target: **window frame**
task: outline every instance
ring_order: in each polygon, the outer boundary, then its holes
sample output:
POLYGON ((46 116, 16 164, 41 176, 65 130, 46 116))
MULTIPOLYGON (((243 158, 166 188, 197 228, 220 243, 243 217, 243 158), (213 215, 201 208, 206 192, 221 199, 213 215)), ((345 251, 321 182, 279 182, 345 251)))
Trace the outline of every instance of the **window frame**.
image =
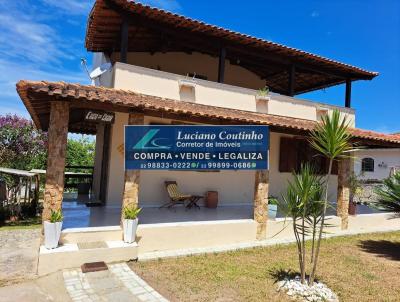
POLYGON ((375 162, 374 158, 370 157, 363 157, 361 161, 361 172, 374 172, 375 170, 375 162))

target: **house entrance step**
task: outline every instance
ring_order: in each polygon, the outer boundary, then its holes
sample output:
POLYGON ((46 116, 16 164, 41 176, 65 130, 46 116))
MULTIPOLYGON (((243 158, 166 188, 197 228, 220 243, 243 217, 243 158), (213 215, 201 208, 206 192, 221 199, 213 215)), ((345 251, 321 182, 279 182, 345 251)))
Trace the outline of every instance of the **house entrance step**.
POLYGON ((123 235, 122 234, 122 230, 120 226, 109 226, 107 227, 97 227, 79 228, 63 229, 61 236, 61 243, 65 244, 70 243, 85 243, 89 242, 110 241, 117 241, 122 240, 123 235))
POLYGON ((106 248, 108 247, 106 242, 104 241, 97 241, 93 242, 78 242, 77 245, 79 250, 88 249, 102 248, 106 248))
POLYGON ((84 243, 66 243, 54 249, 50 250, 41 245, 39 252, 38 275, 44 275, 64 269, 71 268, 78 268, 85 263, 105 261, 103 262, 110 263, 124 261, 136 260, 138 253, 138 247, 137 243, 127 244, 120 240, 118 241, 96 241, 84 243))

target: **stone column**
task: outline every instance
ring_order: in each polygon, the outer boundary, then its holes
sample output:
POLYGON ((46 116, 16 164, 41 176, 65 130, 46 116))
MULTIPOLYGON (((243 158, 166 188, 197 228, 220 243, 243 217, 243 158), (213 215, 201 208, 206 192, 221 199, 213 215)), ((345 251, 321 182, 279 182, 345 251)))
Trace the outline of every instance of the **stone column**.
POLYGON ((337 214, 341 219, 341 229, 348 229, 348 215, 350 196, 350 181, 351 173, 353 170, 352 161, 350 158, 346 158, 339 161, 338 168, 338 187, 337 194, 338 192, 337 203, 337 214))
POLYGON ((46 174, 46 178, 43 208, 42 217, 42 221, 50 220, 51 210, 61 210, 64 187, 64 181, 65 161, 68 130, 69 116, 69 102, 53 101, 51 103, 49 127, 48 130, 48 154, 46 174))
POLYGON ((254 202, 254 219, 257 224, 257 230, 256 239, 261 240, 266 239, 266 229, 268 213, 268 197, 269 175, 269 170, 257 170, 255 174, 255 179, 254 202))
MULTIPOLYGON (((133 205, 138 206, 139 201, 138 198, 139 190, 140 174, 140 170, 125 170, 125 177, 123 197, 122 205, 121 218, 121 222, 123 217, 123 208, 127 206, 133 205)), ((144 115, 141 113, 130 113, 129 118, 128 125, 144 125, 144 115)))

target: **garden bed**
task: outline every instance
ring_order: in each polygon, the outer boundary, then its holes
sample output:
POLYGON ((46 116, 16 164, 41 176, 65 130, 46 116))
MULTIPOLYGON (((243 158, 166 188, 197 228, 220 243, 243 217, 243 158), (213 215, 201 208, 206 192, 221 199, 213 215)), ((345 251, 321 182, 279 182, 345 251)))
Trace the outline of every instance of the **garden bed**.
MULTIPOLYGON (((257 248, 232 252, 135 263, 131 264, 132 269, 163 295, 172 301, 290 301, 289 297, 283 292, 277 292, 277 282, 290 275, 298 275, 298 263, 296 246, 292 244, 261 248, 257 248)), ((323 241, 320 259, 320 263, 317 277, 338 295, 339 301, 398 301, 400 294, 400 231, 390 233, 370 234, 347 237, 337 237, 323 241)))

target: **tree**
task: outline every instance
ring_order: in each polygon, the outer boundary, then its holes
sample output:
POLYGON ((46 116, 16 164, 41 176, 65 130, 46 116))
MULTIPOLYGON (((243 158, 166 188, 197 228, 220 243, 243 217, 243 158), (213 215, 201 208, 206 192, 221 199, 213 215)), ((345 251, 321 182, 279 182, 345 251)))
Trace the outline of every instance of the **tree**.
POLYGON ((306 274, 306 236, 311 236, 312 243, 311 250, 311 266, 314 260, 316 235, 317 227, 321 222, 321 218, 323 210, 323 204, 322 200, 323 192, 322 179, 316 175, 314 170, 309 164, 301 165, 299 173, 293 172, 293 181, 289 181, 286 194, 282 196, 282 201, 278 202, 281 210, 286 216, 292 218, 292 225, 296 240, 298 252, 300 272, 301 272, 301 281, 304 285, 306 274))
POLYGON ((94 164, 95 141, 91 140, 86 137, 82 137, 78 139, 68 139, 67 145, 66 164, 68 166, 93 166, 94 164))
POLYGON ((397 216, 400 216, 400 172, 395 172, 391 177, 387 178, 383 181, 383 187, 378 187, 375 191, 379 197, 378 201, 373 203, 378 209, 389 212, 395 212, 397 216))
POLYGON ((317 267, 321 241, 325 223, 325 219, 328 202, 328 189, 330 176, 332 171, 332 167, 334 160, 339 160, 345 158, 353 150, 351 142, 352 135, 348 132, 349 124, 346 118, 341 116, 339 110, 334 110, 331 115, 327 115, 323 117, 321 123, 317 124, 313 131, 311 131, 310 140, 309 140, 314 149, 315 149, 328 158, 329 162, 328 174, 326 176, 324 192, 324 201, 323 210, 321 218, 321 222, 319 228, 317 244, 315 251, 313 266, 310 276, 310 285, 312 285, 314 281, 317 267))
POLYGON ((36 129, 32 122, 25 118, 8 114, 10 115, 0 116, 0 166, 4 167, 27 170, 35 168, 45 168, 47 155, 47 133, 36 129))

